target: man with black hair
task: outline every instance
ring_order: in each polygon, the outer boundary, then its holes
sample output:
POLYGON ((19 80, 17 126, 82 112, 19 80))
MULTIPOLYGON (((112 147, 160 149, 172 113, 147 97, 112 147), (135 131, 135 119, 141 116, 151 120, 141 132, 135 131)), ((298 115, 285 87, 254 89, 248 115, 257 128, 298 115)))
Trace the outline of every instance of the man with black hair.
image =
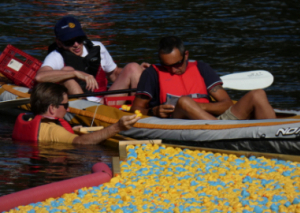
POLYGON ((189 52, 185 49, 182 40, 175 36, 168 36, 160 40, 158 53, 160 61, 160 65, 152 65, 143 72, 138 85, 135 99, 130 111, 140 110, 142 114, 146 114, 164 118, 180 118, 212 120, 218 119, 222 120, 261 119, 275 118, 275 112, 269 103, 266 95, 263 90, 254 90, 249 92, 245 95, 234 105, 227 92, 222 87, 222 81, 216 73, 208 64, 198 61, 189 61, 189 52), (214 101, 210 100, 212 96, 214 101))
POLYGON ((53 83, 48 82, 44 83, 41 83, 34 87, 30 99, 31 109, 34 115, 23 113, 19 115, 16 121, 13 132, 12 137, 15 140, 38 142, 38 141, 67 143, 80 144, 97 144, 118 133, 118 132, 130 129, 140 118, 135 115, 127 116, 123 116, 118 122, 98 131, 82 135, 75 134, 71 126, 63 119, 69 108, 68 98, 67 94, 68 90, 65 86, 53 83))
POLYGON ((148 62, 140 65, 136 63, 129 63, 123 68, 119 68, 114 62, 111 56, 103 44, 98 41, 90 41, 83 30, 79 21, 75 18, 71 16, 65 16, 56 23, 54 30, 56 38, 54 45, 50 45, 50 52, 45 59, 41 67, 38 71, 36 77, 36 82, 49 82, 60 83, 67 87, 69 94, 80 94, 87 91, 92 91, 97 92, 102 91, 106 91, 107 87, 107 76, 113 83, 109 89, 110 90, 116 90, 121 89, 136 88, 138 82, 141 74, 145 67, 149 66, 148 62))

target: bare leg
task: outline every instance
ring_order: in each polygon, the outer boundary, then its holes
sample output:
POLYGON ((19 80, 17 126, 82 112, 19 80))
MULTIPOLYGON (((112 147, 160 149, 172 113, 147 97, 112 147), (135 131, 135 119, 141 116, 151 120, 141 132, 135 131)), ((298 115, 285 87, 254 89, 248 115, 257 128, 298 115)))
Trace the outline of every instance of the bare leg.
POLYGON ((69 95, 76 94, 80 94, 84 93, 82 89, 79 85, 77 81, 74 79, 70 79, 65 81, 62 83, 66 88, 67 86, 68 92, 69 95))
MULTIPOLYGON (((80 94, 84 93, 82 89, 78 83, 75 79, 69 79, 61 83, 68 89, 68 94, 80 94)), ((67 66, 63 68, 62 71, 67 71, 74 70, 74 68, 67 66)))
POLYGON ((248 119, 252 118, 257 119, 269 119, 276 118, 275 112, 274 111, 267 98, 265 91, 260 89, 261 90, 254 90, 249 92, 240 99, 236 104, 232 106, 231 111, 234 115, 240 119, 248 119))
MULTIPOLYGON (((122 70, 117 78, 109 89, 110 90, 119 90, 133 88, 137 88, 138 83, 141 75, 144 69, 142 66, 134 62, 127 64, 122 70)), ((124 93, 123 94, 109 95, 106 96, 128 96, 128 94, 124 93)), ((116 105, 121 105, 125 103, 125 101, 117 101, 116 105)), ((134 95, 136 93, 131 93, 131 95, 134 95)))
POLYGON ((186 118, 196 120, 217 120, 217 118, 200 108, 198 105, 192 98, 188 97, 180 97, 176 105, 175 110, 173 113, 173 118, 186 118))
MULTIPOLYGON (((118 77, 117 78, 109 89, 110 90, 117 90, 133 88, 137 88, 137 85, 139 81, 141 75, 144 69, 143 67, 138 64, 134 62, 127 64, 122 70, 118 77)), ((126 94, 123 94, 123 96, 126 96, 126 94)), ((122 94, 118 95, 119 96, 122 94)))

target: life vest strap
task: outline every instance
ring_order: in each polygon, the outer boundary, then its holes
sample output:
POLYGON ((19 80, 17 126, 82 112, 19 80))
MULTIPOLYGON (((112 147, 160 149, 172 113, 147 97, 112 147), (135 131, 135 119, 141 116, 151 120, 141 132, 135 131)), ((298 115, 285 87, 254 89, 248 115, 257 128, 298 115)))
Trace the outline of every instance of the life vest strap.
POLYGON ((209 99, 209 96, 205 94, 196 93, 187 95, 189 97, 194 98, 192 99, 201 98, 205 98, 209 99))

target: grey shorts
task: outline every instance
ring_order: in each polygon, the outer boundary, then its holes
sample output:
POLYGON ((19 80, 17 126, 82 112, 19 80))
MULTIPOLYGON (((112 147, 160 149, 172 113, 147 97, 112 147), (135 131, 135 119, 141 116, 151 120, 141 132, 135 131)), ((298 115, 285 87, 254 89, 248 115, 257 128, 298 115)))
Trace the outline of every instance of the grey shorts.
POLYGON ((224 113, 217 117, 218 120, 239 120, 236 116, 232 114, 231 109, 232 105, 229 109, 227 109, 224 113))

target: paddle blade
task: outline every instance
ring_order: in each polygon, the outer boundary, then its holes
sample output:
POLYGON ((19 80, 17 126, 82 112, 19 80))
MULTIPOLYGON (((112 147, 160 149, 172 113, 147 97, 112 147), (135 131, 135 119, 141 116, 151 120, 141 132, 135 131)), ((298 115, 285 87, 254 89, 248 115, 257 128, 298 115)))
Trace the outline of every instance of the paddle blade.
POLYGON ((257 70, 253 71, 239 72, 219 77, 222 79, 223 83, 223 88, 233 89, 238 90, 247 90, 262 89, 268 87, 273 83, 274 79, 273 75, 269 72, 264 70, 257 70))
POLYGON ((5 101, 1 101, 0 104, 1 109, 3 109, 14 108, 21 105, 28 104, 30 103, 30 98, 21 98, 23 99, 18 99, 5 101))

